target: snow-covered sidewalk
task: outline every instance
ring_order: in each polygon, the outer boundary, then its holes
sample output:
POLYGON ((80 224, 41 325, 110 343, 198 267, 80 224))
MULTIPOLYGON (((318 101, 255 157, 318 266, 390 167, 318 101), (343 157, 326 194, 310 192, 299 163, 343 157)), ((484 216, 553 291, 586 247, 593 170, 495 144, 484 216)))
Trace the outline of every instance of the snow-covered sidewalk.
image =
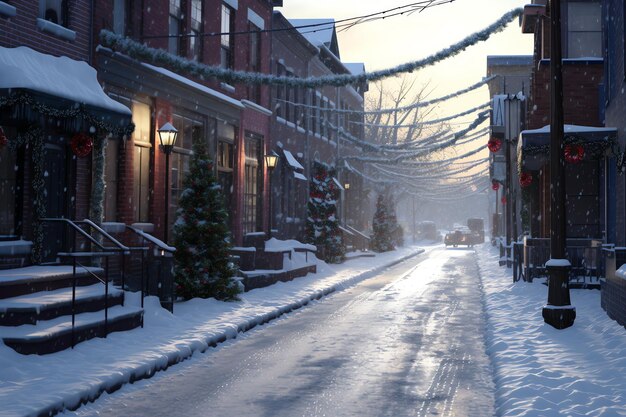
POLYGON ((600 290, 571 289, 571 301, 577 312, 576 321, 572 327, 564 330, 557 330, 544 323, 541 311, 547 300, 547 287, 539 282, 530 283, 520 282, 513 284, 511 270, 498 266, 498 254, 489 244, 477 247, 488 324, 487 335, 487 349, 495 369, 494 381, 496 385, 496 407, 498 416, 626 416, 626 329, 607 316, 600 306, 600 290))
MULTIPOLYGON (((27 416, 59 411, 66 407, 73 408, 83 401, 96 398, 105 391, 111 391, 124 384, 146 377, 224 340, 236 337, 238 333, 270 320, 334 291, 350 286, 424 250, 416 245, 372 257, 353 259, 341 265, 329 265, 318 262, 318 273, 242 294, 241 301, 229 303, 197 299, 177 304, 173 315, 160 307, 155 297, 146 298, 144 328, 110 334, 106 339, 93 339, 77 345, 74 349, 43 356, 18 354, 0 342, 0 417, 27 416)), ((140 301, 136 295, 128 293, 127 303, 138 305, 140 301)))

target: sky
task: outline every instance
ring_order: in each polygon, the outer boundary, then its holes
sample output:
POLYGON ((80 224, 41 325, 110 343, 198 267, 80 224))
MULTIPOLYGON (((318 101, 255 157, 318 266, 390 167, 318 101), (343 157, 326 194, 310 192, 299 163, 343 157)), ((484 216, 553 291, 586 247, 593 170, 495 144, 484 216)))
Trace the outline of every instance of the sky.
MULTIPOLYGON (((455 0, 450 3, 427 9, 421 12, 360 24, 346 31, 337 32, 342 62, 364 62, 368 71, 389 68, 405 62, 421 59, 460 41, 469 35, 486 27, 511 10, 531 2, 528 0, 455 0)), ((481 80, 486 74, 486 55, 505 55, 532 54, 532 35, 523 35, 516 19, 504 31, 456 56, 431 67, 415 73, 420 84, 428 84, 432 92, 430 97, 435 98, 464 88, 481 80)), ((333 18, 337 20, 385 10, 412 3, 406 0, 397 0, 381 2, 377 0, 318 0, 314 2, 307 0, 284 0, 284 7, 279 9, 288 18, 333 18)), ((478 92, 469 94, 457 100, 459 108, 470 108, 468 100, 480 104, 489 99, 486 86, 478 92)))
MULTIPOLYGON (((495 22, 507 12, 526 5, 531 0, 456 0, 452 2, 427 9, 419 13, 415 13, 364 23, 338 33, 340 55, 342 62, 364 62, 367 71, 386 69, 400 64, 425 58, 460 41, 495 22)), ((486 60, 488 55, 532 55, 533 35, 522 34, 517 18, 503 31, 455 56, 414 73, 417 78, 416 88, 425 85, 429 100, 455 92, 482 80, 486 73, 486 60)), ((378 12, 416 2, 404 0, 387 0, 383 2, 376 0, 284 0, 284 7, 279 9, 287 18, 333 18, 337 20, 378 12)), ((448 116, 481 105, 489 100, 488 87, 484 86, 479 89, 442 103, 432 112, 433 118, 448 116)), ((469 123, 476 118, 474 114, 454 120, 469 123)), ((487 148, 475 158, 488 156, 487 148)), ((468 146, 475 150, 476 141, 468 146)))

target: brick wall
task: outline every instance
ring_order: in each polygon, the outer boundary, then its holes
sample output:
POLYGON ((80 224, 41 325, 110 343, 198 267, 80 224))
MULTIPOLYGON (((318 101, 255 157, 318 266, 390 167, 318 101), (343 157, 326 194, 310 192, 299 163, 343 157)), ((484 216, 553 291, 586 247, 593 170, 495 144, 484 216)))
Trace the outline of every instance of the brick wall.
MULTIPOLYGON (((568 124, 573 124, 591 126, 602 126, 603 121, 599 120, 599 86, 602 82, 603 76, 603 66, 602 61, 566 62, 563 66, 563 87, 564 95, 563 100, 564 122, 568 124)), ((528 129, 536 129, 548 125, 550 121, 550 74, 549 61, 542 61, 534 75, 530 104, 528 108, 528 129)))
POLYGON ((89 20, 90 10, 89 1, 79 0, 69 2, 69 29, 76 32, 76 41, 70 42, 53 35, 42 31, 37 27, 37 19, 39 15, 39 1, 17 0, 9 3, 17 9, 17 15, 8 19, 0 17, 0 45, 6 47, 27 46, 40 52, 60 56, 66 56, 78 60, 83 60, 89 62, 90 52, 90 41, 89 20))

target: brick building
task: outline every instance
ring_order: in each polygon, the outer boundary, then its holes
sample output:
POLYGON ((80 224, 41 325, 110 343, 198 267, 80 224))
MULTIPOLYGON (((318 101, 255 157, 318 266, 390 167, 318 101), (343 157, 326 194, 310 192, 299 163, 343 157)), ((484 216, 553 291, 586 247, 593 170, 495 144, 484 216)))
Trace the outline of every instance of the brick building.
MULTIPOLYGON (((157 66, 138 57, 100 47, 96 53, 97 66, 108 93, 132 109, 136 129, 130 141, 120 144, 112 143, 107 158, 107 205, 105 209, 105 220, 113 222, 136 223, 162 237, 172 227, 184 176, 187 171, 192 141, 204 140, 216 164, 217 175, 223 187, 236 245, 242 245, 246 234, 262 232, 267 224, 267 187, 263 156, 266 152, 269 135, 269 89, 265 87, 227 84, 222 82, 204 80, 171 66, 157 66), (180 132, 170 159, 169 185, 165 185, 165 156, 160 149, 156 130, 168 121, 180 132), (164 204, 166 187, 170 195, 167 216, 164 204)), ((149 8, 142 9, 140 3, 127 1, 99 3, 96 9, 94 33, 99 33, 103 29, 145 43, 147 47, 168 52, 187 61, 241 71, 269 72, 270 35, 256 31, 270 28, 272 2, 259 0, 187 1, 153 1, 149 8), (201 33, 249 32, 241 35, 204 36, 201 33), (195 36, 182 36, 189 33, 195 36)))
POLYGON ((77 218, 98 217, 102 199, 92 173, 102 169, 102 144, 108 141, 119 142, 132 130, 129 108, 107 97, 99 84, 93 64, 94 37, 90 29, 91 1, 59 2, 14 1, 9 4, 2 2, 0 9, 0 59, 2 63, 0 78, 0 122, 5 140, 0 146, 0 232, 2 265, 6 267, 26 265, 32 261, 43 262, 54 260, 57 252, 63 248, 70 237, 64 225, 40 221, 41 218, 77 218), (84 156, 78 148, 83 145, 94 150, 84 156))
MULTIPOLYGON (((363 137, 363 122, 364 95, 367 90, 367 84, 355 86, 351 85, 343 87, 324 86, 315 88, 279 87, 271 89, 275 116, 272 120, 272 149, 283 156, 275 176, 274 196, 276 200, 273 223, 280 236, 288 238, 304 239, 304 228, 307 216, 308 182, 314 163, 319 162, 334 168, 341 199, 339 209, 342 223, 363 230, 370 212, 348 211, 347 207, 358 207, 367 197, 362 177, 351 172, 344 158, 357 152, 354 146, 339 134, 340 128, 359 138, 363 137)), ((342 63, 333 19, 297 19, 288 21, 278 12, 274 12, 273 27, 293 30, 275 32, 272 47, 272 72, 277 75, 305 77, 317 77, 335 74, 353 74, 365 71, 363 64, 342 63), (311 25, 318 25, 316 32, 306 29, 311 25)))
MULTIPOLYGON (((566 194, 567 238, 595 239, 610 243, 614 241, 614 217, 607 217, 607 208, 613 204, 608 192, 610 185, 614 180, 614 170, 607 170, 607 151, 615 139, 617 129, 604 127, 603 104, 603 79, 604 69, 602 36, 601 1, 563 1, 561 5, 563 24, 563 102, 565 129, 566 158, 566 194)), ((527 119, 527 129, 521 133, 518 151, 521 172, 530 172, 535 179, 530 187, 532 212, 531 223, 531 233, 533 237, 548 238, 550 230, 550 184, 547 152, 549 141, 550 94, 549 21, 545 2, 536 1, 526 6, 521 24, 524 33, 533 34, 535 43, 533 72, 527 119)))

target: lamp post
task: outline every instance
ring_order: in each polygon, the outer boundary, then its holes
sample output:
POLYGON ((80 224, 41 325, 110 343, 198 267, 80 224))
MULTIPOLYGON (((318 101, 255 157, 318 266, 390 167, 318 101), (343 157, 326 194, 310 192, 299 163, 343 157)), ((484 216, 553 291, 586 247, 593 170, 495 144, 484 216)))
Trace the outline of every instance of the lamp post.
POLYGON ((344 185, 344 222, 347 226, 348 222, 348 197, 347 195, 350 188, 350 183, 346 182, 344 185))
POLYGON ((551 47, 550 60, 551 123, 550 128, 550 185, 551 189, 550 198, 550 248, 551 258, 546 264, 549 277, 548 299, 547 304, 542 310, 542 315, 546 323, 558 329, 563 329, 573 325, 576 315, 576 309, 570 304, 569 283, 568 275, 571 266, 565 257, 566 229, 565 206, 565 175, 563 155, 563 143, 564 127, 561 40, 561 0, 550 0, 550 17, 551 21, 550 34, 551 47))
POLYGON ((171 123, 167 122, 157 130, 160 142, 160 146, 165 155, 166 165, 165 170, 165 209, 164 220, 165 224, 164 229, 164 242, 167 243, 168 239, 169 217, 169 157, 172 151, 178 135, 178 131, 171 123))
POLYGON ((268 227, 268 231, 267 236, 268 240, 271 238, 272 222, 273 215, 272 210, 272 173, 277 164, 278 160, 278 156, 274 152, 264 155, 265 164, 268 171, 269 193, 268 191, 269 212, 268 227))

